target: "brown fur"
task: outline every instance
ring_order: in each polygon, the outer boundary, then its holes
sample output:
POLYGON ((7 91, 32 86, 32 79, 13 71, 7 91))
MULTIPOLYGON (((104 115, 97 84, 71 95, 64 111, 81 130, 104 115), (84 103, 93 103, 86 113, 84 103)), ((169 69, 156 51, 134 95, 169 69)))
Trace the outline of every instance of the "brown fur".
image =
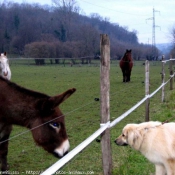
POLYGON ((37 144, 42 147, 47 151, 59 157, 63 156, 69 148, 67 135, 66 132, 64 120, 64 116, 61 111, 57 106, 58 106, 72 94, 74 93, 76 89, 70 89, 59 95, 51 97, 42 93, 37 92, 24 88, 1 77, 0 78, 0 151, 1 171, 4 171, 8 169, 7 164, 8 142, 7 140, 9 137, 13 124, 24 126, 31 130, 34 139, 37 144))
POLYGON ((122 71, 123 75, 123 82, 130 82, 131 73, 133 65, 132 54, 132 50, 126 50, 126 51, 123 57, 120 61, 120 67, 122 71))

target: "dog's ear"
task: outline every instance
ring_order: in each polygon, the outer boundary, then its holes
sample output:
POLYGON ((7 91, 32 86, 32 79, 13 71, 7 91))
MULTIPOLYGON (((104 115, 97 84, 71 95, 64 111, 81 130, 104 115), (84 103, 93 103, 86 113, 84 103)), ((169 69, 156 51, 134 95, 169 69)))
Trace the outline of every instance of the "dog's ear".
POLYGON ((133 130, 129 130, 128 133, 128 144, 133 148, 137 150, 139 150, 140 147, 143 140, 142 133, 141 134, 140 130, 135 129, 133 130))
POLYGON ((127 131, 127 143, 132 147, 133 147, 135 134, 134 135, 134 131, 130 129, 130 130, 127 131))

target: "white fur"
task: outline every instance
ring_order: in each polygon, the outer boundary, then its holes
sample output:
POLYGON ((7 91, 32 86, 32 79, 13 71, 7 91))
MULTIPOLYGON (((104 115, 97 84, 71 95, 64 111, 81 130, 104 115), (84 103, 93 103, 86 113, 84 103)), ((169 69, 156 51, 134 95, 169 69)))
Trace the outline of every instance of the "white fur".
POLYGON ((129 124, 124 127, 122 133, 116 140, 116 144, 121 146, 126 144, 130 145, 133 149, 135 149, 139 151, 151 162, 155 164, 156 171, 156 175, 175 175, 175 123, 170 123, 162 124, 159 122, 143 122, 145 123, 137 124, 129 124))
POLYGON ((6 54, 2 54, 1 52, 0 59, 0 75, 6 79, 10 80, 11 78, 11 71, 9 65, 9 61, 6 56, 6 54))
POLYGON ((61 145, 62 146, 60 146, 54 150, 55 153, 59 155, 59 157, 65 156, 64 155, 67 151, 68 153, 68 151, 70 147, 70 145, 68 139, 64 141, 61 145))

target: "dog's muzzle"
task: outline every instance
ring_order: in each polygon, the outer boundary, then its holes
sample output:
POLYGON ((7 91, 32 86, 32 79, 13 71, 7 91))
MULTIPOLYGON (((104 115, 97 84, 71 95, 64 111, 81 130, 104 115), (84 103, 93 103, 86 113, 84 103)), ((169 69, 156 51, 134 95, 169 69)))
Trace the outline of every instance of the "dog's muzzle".
POLYGON ((119 146, 128 146, 128 144, 124 142, 120 141, 122 140, 117 139, 113 142, 115 143, 119 146))

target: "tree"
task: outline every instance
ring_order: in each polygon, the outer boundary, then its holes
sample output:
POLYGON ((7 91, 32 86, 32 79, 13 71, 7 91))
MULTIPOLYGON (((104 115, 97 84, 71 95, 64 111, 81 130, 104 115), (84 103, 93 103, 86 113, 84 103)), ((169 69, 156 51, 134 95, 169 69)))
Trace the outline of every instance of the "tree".
POLYGON ((0 4, 0 19, 1 23, 0 32, 0 46, 1 52, 6 51, 10 54, 15 54, 20 55, 26 53, 26 48, 28 48, 30 44, 38 43, 37 49, 33 48, 31 52, 33 55, 35 50, 37 56, 40 56, 38 52, 39 46, 43 42, 47 43, 47 50, 50 54, 44 53, 44 57, 48 56, 56 59, 60 57, 81 57, 94 56, 98 54, 100 49, 99 43, 101 33, 105 33, 109 35, 111 48, 111 56, 118 59, 123 56, 126 49, 132 49, 134 57, 138 58, 142 57, 146 58, 148 47, 152 47, 146 45, 140 46, 137 37, 137 32, 135 31, 130 32, 127 27, 122 27, 118 24, 110 23, 109 19, 104 18, 97 14, 91 14, 91 18, 79 13, 79 9, 76 5, 76 0, 53 0, 55 6, 49 7, 41 6, 37 4, 29 4, 25 3, 21 4, 15 3, 7 3, 7 2, 0 4))
POLYGON ((59 36, 60 40, 64 42, 68 40, 71 40, 71 36, 70 31, 71 25, 73 18, 74 15, 73 15, 77 10, 76 6, 76 1, 74 0, 52 0, 52 1, 55 6, 55 12, 59 13, 58 14, 58 22, 60 25, 59 29, 55 30, 55 33, 59 36))
POLYGON ((52 0, 52 1, 55 5, 55 6, 60 8, 64 10, 62 11, 74 11, 74 9, 76 2, 75 0, 52 0))
POLYGON ((46 42, 33 42, 35 43, 27 44, 25 47, 25 55, 28 57, 36 58, 35 61, 37 65, 41 65, 46 63, 45 62, 44 59, 37 59, 40 58, 48 58, 52 56, 53 57, 55 57, 56 52, 54 48, 54 45, 51 44, 46 42))

